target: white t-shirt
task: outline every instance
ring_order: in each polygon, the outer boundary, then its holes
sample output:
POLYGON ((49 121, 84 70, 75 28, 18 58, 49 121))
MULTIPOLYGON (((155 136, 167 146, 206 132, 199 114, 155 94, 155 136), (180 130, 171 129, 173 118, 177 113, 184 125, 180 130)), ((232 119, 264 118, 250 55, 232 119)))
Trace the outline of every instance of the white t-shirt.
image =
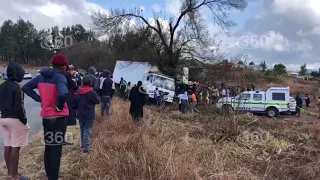
POLYGON ((104 80, 107 79, 102 77, 100 79, 100 84, 99 88, 102 89, 103 87, 104 80))
POLYGON ((115 84, 113 80, 114 79, 110 79, 113 81, 112 85, 112 89, 115 89, 115 84))
POLYGON ((178 96, 179 100, 179 104, 181 104, 181 101, 184 100, 188 100, 188 94, 179 94, 178 96))
POLYGON ((224 88, 221 93, 223 95, 221 96, 226 96, 226 90, 224 88))

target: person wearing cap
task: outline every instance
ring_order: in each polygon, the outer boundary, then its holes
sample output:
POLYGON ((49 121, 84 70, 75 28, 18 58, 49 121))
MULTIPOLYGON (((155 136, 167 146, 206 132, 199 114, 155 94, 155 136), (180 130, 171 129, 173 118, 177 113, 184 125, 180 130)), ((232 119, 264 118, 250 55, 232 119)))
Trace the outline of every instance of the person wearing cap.
POLYGON ((69 115, 68 107, 66 101, 66 97, 68 93, 67 80, 64 74, 68 65, 68 60, 64 55, 60 54, 55 54, 52 58, 51 65, 52 63, 52 68, 45 68, 40 71, 40 75, 31 80, 22 87, 23 92, 29 96, 37 102, 41 103, 42 111, 41 109, 40 115, 43 120, 44 140, 45 146, 44 159, 45 171, 47 176, 49 180, 57 180, 59 177, 59 172, 61 160, 62 151, 62 147, 65 141, 65 136, 67 124, 67 119, 69 115), (38 88, 39 94, 38 94, 33 90, 38 88))

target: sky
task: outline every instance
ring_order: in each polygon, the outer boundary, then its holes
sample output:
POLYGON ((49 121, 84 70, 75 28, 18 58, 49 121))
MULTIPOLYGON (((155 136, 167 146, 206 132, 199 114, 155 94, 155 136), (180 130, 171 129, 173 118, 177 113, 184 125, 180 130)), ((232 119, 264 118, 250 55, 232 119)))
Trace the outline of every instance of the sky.
MULTIPOLYGON (((230 58, 240 54, 247 55, 249 62, 261 63, 264 60, 270 68, 275 64, 282 63, 286 65, 288 70, 296 71, 302 63, 307 63, 307 69, 320 69, 320 0, 247 0, 248 6, 244 11, 230 10, 230 19, 236 23, 236 26, 229 30, 228 35, 213 23, 213 19, 207 8, 201 10, 209 31, 213 35, 218 34, 217 39, 222 41, 222 50, 228 54, 230 58)), ((0 0, 0 23, 8 19, 16 20, 20 17, 33 23, 37 29, 48 28, 57 25, 61 27, 74 24, 81 24, 88 28, 90 27, 90 15, 96 11, 106 12, 111 8, 120 8, 129 9, 137 7, 142 9, 144 16, 148 19, 152 19, 154 13, 161 12, 168 17, 176 17, 179 13, 181 0, 75 0, 0 0)))

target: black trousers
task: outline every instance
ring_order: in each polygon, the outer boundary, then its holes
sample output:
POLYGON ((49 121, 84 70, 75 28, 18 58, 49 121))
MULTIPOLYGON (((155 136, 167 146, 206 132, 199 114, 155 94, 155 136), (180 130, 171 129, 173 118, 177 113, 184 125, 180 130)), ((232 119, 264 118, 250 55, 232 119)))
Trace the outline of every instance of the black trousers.
POLYGON ((45 171, 48 178, 48 180, 58 180, 59 176, 60 165, 62 152, 62 147, 64 143, 66 131, 67 123, 67 117, 59 117, 61 118, 49 119, 43 119, 44 139, 45 146, 44 159, 45 171))

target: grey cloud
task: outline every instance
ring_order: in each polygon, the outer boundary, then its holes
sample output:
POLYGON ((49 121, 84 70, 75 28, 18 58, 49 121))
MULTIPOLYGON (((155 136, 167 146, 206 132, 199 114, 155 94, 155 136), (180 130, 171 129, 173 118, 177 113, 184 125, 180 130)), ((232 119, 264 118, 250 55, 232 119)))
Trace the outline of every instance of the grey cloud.
MULTIPOLYGON (((279 63, 289 64, 316 63, 319 61, 318 57, 320 57, 320 36, 315 33, 310 33, 315 28, 319 26, 320 22, 320 15, 313 12, 303 6, 297 9, 295 8, 288 9, 283 13, 277 13, 272 11, 274 7, 273 2, 277 0, 264 0, 261 12, 259 18, 253 17, 251 18, 245 23, 244 28, 232 34, 237 37, 240 37, 250 32, 259 36, 266 35, 271 31, 282 34, 284 38, 289 39, 290 47, 289 51, 279 51, 267 49, 262 47, 255 49, 248 49, 232 48, 230 52, 235 53, 249 54, 253 58, 252 61, 260 61, 265 60, 268 64, 279 63)), ((273 44, 274 47, 279 44, 273 44)))
POLYGON ((16 0, 14 1, 0 0, 0 23, 8 19, 15 21, 20 17, 33 23, 37 29, 48 28, 58 25, 59 27, 75 24, 81 24, 85 26, 85 27, 89 27, 91 20, 89 15, 89 11, 102 10, 103 8, 98 5, 94 4, 89 4, 84 0, 16 0), (41 8, 47 6, 48 4, 52 4, 57 5, 56 8, 62 8, 62 12, 53 12, 54 8, 49 7, 43 12, 40 11, 41 8), (46 11, 50 11, 55 17, 45 14, 46 11))

